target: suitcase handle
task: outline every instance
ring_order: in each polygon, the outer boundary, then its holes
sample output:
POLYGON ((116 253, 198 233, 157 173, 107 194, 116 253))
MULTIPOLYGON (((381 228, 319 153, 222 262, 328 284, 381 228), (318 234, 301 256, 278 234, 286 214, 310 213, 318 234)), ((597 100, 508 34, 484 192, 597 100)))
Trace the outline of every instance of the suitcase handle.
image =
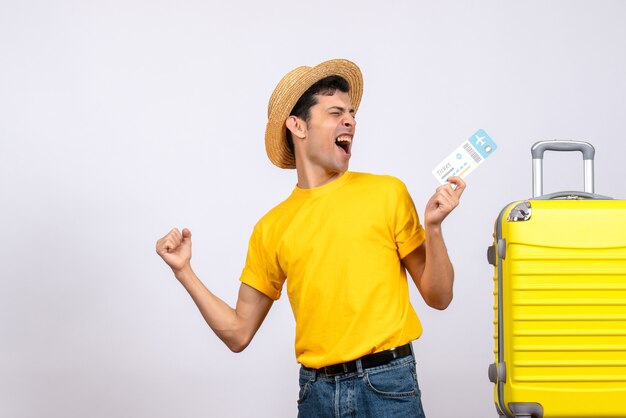
POLYGON ((543 158, 544 152, 548 150, 555 151, 579 151, 583 154, 584 170, 584 192, 594 194, 594 166, 595 148, 589 143, 581 141, 551 140, 553 141, 539 141, 532 146, 531 151, 533 162, 532 171, 533 169, 533 197, 537 197, 543 195, 543 158))

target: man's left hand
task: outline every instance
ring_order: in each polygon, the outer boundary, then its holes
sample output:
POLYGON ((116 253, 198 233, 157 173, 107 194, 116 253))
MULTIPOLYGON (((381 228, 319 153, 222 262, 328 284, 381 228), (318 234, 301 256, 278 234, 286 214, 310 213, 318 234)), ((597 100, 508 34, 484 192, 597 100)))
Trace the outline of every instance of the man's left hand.
POLYGON ((431 227, 439 227, 443 221, 459 204, 460 198, 464 191, 466 186, 465 182, 459 177, 450 177, 447 184, 438 187, 435 193, 426 204, 424 219, 424 224, 426 228, 431 227))

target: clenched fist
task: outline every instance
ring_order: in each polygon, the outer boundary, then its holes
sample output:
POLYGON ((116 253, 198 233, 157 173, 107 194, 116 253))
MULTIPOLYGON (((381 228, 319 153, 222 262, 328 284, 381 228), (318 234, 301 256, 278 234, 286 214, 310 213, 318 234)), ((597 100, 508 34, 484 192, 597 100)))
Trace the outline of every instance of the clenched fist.
POLYGON ((191 231, 185 227, 181 233, 177 228, 173 228, 167 235, 157 241, 156 247, 156 251, 161 257, 170 267, 176 273, 189 266, 191 255, 191 231))

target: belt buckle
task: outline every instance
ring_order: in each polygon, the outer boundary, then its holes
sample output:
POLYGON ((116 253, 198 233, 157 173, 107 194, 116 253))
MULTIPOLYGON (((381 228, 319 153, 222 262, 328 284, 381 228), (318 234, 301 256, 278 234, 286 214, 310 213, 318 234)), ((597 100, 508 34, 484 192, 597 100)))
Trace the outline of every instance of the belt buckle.
POLYGON ((342 375, 347 373, 348 371, 348 364, 346 363, 340 363, 342 364, 337 364, 332 366, 328 366, 324 368, 324 373, 325 373, 327 377, 333 377, 342 375), (339 369, 339 366, 341 366, 341 369, 339 369))

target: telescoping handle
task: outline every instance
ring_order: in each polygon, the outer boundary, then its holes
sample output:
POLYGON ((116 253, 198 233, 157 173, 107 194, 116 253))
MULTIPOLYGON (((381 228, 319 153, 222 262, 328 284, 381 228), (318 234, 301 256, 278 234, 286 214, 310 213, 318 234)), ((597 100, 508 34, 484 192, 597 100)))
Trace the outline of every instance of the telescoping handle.
POLYGON ((584 192, 594 194, 594 164, 595 150, 593 146, 589 143, 581 141, 557 140, 539 141, 532 146, 531 151, 533 162, 533 197, 538 197, 543 195, 543 153, 548 150, 555 151, 579 151, 583 154, 584 168, 584 192))

